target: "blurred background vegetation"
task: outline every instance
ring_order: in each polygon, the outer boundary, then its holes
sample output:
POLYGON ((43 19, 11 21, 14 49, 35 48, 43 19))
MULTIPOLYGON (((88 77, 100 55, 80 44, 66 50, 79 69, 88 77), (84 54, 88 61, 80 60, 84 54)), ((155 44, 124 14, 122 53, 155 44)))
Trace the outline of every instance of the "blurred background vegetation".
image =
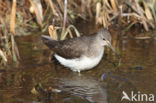
POLYGON ((16 62, 20 58, 17 45, 14 39, 15 36, 22 36, 27 35, 34 31, 38 31, 43 32, 49 31, 50 36, 57 40, 60 37, 61 40, 65 39, 67 35, 73 38, 72 31, 74 31, 77 36, 81 36, 80 35, 74 24, 80 21, 94 21, 97 26, 103 26, 104 28, 108 28, 114 27, 124 31, 128 31, 132 28, 139 28, 140 32, 141 30, 148 31, 156 28, 156 0, 0 0, 0 61, 1 65, 6 65, 9 58, 10 59, 16 62), (59 36, 57 34, 59 31, 59 36))

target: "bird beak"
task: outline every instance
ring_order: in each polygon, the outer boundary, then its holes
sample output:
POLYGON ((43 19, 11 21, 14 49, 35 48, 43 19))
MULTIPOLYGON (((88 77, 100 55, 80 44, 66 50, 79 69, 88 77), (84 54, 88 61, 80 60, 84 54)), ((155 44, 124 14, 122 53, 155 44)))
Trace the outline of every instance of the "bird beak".
POLYGON ((117 53, 109 41, 106 41, 108 45, 112 50, 117 58, 119 58, 118 54, 117 53))

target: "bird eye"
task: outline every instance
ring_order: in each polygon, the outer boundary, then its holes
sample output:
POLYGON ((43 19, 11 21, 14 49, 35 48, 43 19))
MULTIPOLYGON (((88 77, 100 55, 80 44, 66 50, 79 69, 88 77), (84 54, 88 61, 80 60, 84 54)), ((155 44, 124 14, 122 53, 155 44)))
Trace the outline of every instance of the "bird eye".
POLYGON ((105 38, 102 39, 105 40, 105 38))

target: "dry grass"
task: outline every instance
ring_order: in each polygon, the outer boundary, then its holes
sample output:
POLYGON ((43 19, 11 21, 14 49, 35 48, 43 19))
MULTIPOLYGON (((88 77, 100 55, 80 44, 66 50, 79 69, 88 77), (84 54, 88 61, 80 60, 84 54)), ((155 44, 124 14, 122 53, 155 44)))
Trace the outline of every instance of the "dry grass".
POLYGON ((13 57, 13 61, 17 61, 19 57, 18 49, 15 40, 14 42, 14 37, 18 34, 22 35, 25 34, 31 30, 40 28, 42 32, 47 31, 49 28, 49 33, 52 38, 61 40, 65 39, 69 35, 72 39, 73 35, 73 31, 75 32, 76 36, 80 36, 80 34, 74 25, 72 25, 79 17, 83 20, 95 19, 96 25, 102 25, 106 28, 111 25, 118 24, 122 27, 127 31, 134 26, 138 24, 146 31, 156 28, 156 0, 100 0, 46 0, 13 0, 13 2, 7 0, 4 2, 0 1, 0 32, 0 61, 6 63, 9 57, 13 57), (9 8, 11 4, 13 8, 9 8), (22 28, 22 30, 18 28, 22 28))
POLYGON ((113 22, 115 22, 115 20, 120 19, 120 23, 121 21, 124 25, 129 24, 126 26, 128 26, 133 23, 134 24, 138 24, 143 25, 143 26, 146 31, 149 31, 150 28, 155 29, 156 25, 155 14, 156 10, 154 10, 154 5, 156 1, 156 0, 153 0, 146 2, 143 0, 137 1, 139 0, 128 0, 124 1, 120 0, 103 0, 102 2, 98 2, 96 6, 97 10, 96 15, 98 15, 96 18, 96 22, 99 24, 103 24, 105 27, 109 27, 107 26, 112 25, 113 22), (101 22, 101 18, 102 16, 105 19, 102 19, 103 22, 101 22), (99 7, 100 4, 103 4, 103 7, 99 7), (100 14, 101 12, 101 17, 100 16, 99 18, 100 14))
POLYGON ((30 9, 31 13, 35 13, 37 20, 37 21, 42 29, 43 14, 42 11, 42 6, 40 0, 29 0, 31 4, 31 5, 30 9))

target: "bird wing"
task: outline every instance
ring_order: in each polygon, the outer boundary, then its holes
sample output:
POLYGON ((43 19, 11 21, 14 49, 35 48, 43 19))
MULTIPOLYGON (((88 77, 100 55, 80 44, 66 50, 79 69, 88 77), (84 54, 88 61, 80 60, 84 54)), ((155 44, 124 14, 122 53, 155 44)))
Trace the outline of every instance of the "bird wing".
POLYGON ((81 38, 76 38, 65 40, 61 40, 59 41, 53 40, 49 37, 45 36, 42 36, 42 39, 45 44, 52 50, 57 54, 67 59, 76 58, 82 57, 80 56, 88 50, 88 47, 86 41, 87 41, 85 37, 83 37, 80 39, 81 38))

